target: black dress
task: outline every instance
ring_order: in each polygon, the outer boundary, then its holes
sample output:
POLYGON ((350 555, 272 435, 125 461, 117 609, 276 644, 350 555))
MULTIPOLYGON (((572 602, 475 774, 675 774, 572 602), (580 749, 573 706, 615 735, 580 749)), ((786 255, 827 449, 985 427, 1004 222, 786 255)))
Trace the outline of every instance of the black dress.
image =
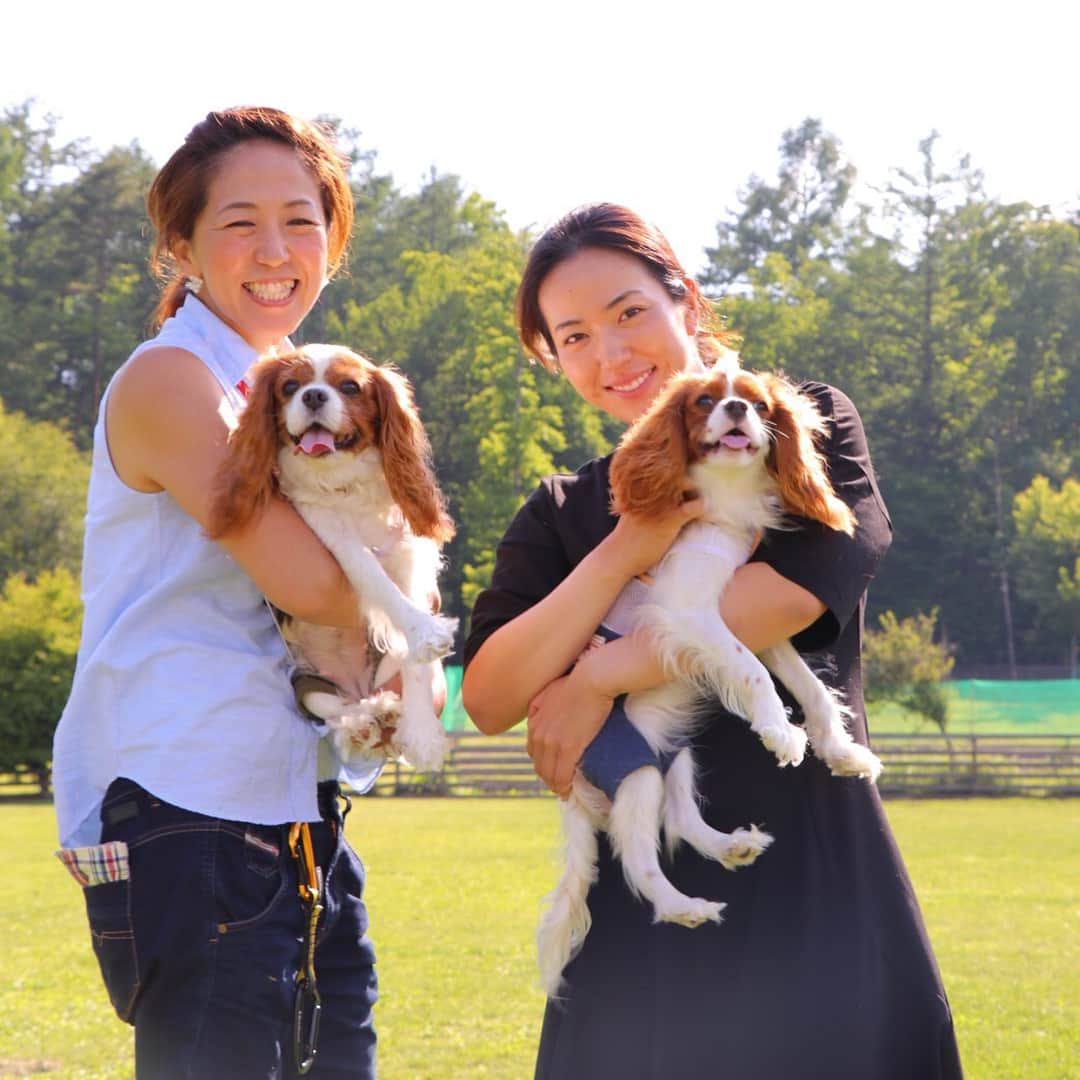
MULTIPOLYGON (((797 768, 780 769, 745 721, 718 708, 694 741, 706 820, 720 830, 755 823, 775 836, 773 844, 753 865, 730 873, 683 845, 669 869, 671 880, 686 893, 727 902, 723 923, 691 928, 651 923, 651 907, 632 896, 602 839, 599 879, 588 896, 593 922, 582 951, 566 969, 565 997, 547 1005, 535 1076, 544 1080, 952 1080, 962 1075, 950 1010, 916 899, 874 786, 861 779, 833 777, 812 754, 797 768)), ((831 426, 826 453, 834 486, 859 519, 853 539, 813 523, 768 534, 755 555, 826 603, 827 613, 794 640, 798 648, 827 666, 857 715, 852 734, 867 742, 860 667, 860 641, 866 588, 891 539, 891 526, 874 478, 860 419, 846 396, 822 384, 806 384, 831 426)), ((475 604, 465 663, 492 632, 549 593, 616 524, 608 509, 608 458, 592 461, 573 475, 547 478, 523 506, 499 546, 492 583, 475 604)))

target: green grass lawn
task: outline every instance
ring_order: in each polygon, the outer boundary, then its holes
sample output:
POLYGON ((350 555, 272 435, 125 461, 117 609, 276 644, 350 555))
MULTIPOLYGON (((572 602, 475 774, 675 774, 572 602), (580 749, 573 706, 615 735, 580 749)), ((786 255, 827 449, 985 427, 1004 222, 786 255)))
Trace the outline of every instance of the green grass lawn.
MULTIPOLYGON (((369 903, 380 961, 381 1001, 377 1008, 381 1080, 527 1080, 538 1033, 543 1000, 534 985, 532 938, 540 898, 556 877, 557 813, 552 799, 496 800, 357 799, 347 830, 370 870, 369 903)), ((968 1080, 1080 1080, 1080 801, 1024 800, 889 801, 888 812, 921 900, 954 1011, 968 1080)), ((131 1031, 112 1017, 88 942, 79 890, 52 856, 54 828, 50 805, 0 802, 0 863, 6 871, 0 902, 6 978, 0 984, 0 1075, 117 1079, 131 1077, 131 1031)))

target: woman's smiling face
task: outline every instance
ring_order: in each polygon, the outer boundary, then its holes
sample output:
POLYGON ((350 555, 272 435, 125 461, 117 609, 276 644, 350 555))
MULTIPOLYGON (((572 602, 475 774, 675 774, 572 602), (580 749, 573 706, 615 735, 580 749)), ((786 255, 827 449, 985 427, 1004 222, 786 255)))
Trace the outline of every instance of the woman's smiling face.
POLYGON ((554 341, 557 359, 566 377, 583 398, 615 418, 630 423, 642 414, 672 374, 702 366, 695 343, 696 317, 691 304, 675 301, 642 261, 629 254, 608 248, 592 247, 583 249, 556 265, 545 277, 538 291, 539 306, 554 341))
POLYGON ((197 295, 214 313, 261 352, 291 334, 319 297, 327 273, 327 224, 318 184, 296 152, 289 146, 267 139, 258 139, 235 146, 218 160, 208 187, 206 205, 197 219, 191 240, 176 245, 173 252, 183 272, 203 279, 197 295))

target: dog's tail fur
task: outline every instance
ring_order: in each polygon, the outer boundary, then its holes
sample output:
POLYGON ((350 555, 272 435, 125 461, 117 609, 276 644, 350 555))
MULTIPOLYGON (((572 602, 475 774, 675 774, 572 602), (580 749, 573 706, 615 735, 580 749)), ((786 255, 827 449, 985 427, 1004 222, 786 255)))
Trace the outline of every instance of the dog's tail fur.
POLYGON ((588 890, 597 879, 597 828, 606 815, 606 798, 578 775, 569 796, 562 805, 562 825, 565 845, 564 870, 556 886, 545 898, 546 907, 537 932, 538 961, 541 987, 549 997, 558 997, 564 968, 580 950, 591 927, 591 915, 587 903, 588 890))

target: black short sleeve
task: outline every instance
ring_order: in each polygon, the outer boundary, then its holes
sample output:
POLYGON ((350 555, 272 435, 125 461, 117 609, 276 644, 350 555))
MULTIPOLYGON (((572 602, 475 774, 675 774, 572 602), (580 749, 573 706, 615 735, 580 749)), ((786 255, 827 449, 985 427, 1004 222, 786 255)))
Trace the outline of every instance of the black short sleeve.
POLYGON ((617 520, 610 510, 609 478, 610 456, 590 460, 573 474, 555 474, 544 479, 515 516, 496 550, 495 566, 490 586, 481 593, 474 607, 465 648, 466 667, 486 639, 500 627, 551 593, 586 555, 614 528, 617 520))
POLYGON ((860 417, 851 401, 840 391, 820 383, 805 383, 800 389, 814 398, 828 423, 829 439, 823 450, 832 482, 839 497, 852 509, 858 523, 852 538, 821 524, 796 518, 798 529, 768 531, 752 560, 765 562, 783 576, 807 589, 821 600, 828 609, 815 623, 792 639, 799 651, 810 652, 830 648, 856 612, 878 565, 891 543, 892 527, 877 486, 860 417))
POLYGON ((555 524, 554 505, 549 481, 544 481, 533 493, 518 511, 496 549, 495 566, 490 586, 479 595, 473 609, 464 652, 464 666, 468 666, 472 658, 491 634, 554 590, 571 570, 555 524))

